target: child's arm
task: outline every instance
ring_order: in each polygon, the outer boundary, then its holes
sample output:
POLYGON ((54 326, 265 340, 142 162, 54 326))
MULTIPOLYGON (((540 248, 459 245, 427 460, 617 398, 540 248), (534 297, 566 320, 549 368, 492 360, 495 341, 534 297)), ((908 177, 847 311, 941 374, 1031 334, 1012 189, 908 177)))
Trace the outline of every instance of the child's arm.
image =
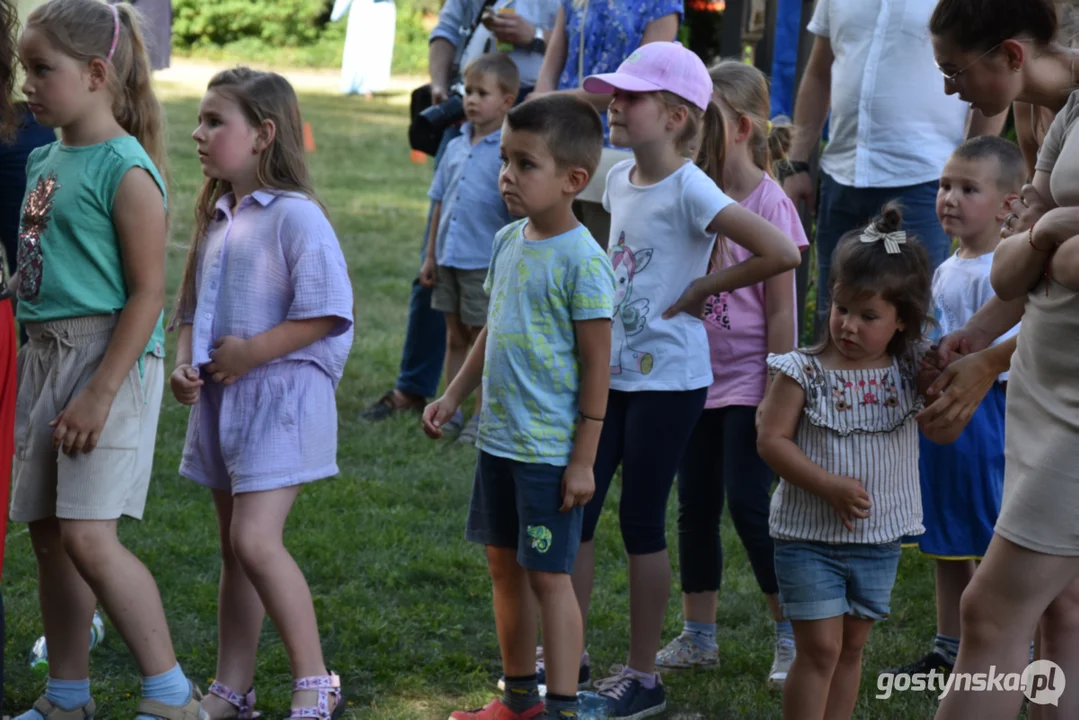
POLYGON ((178 335, 175 367, 170 379, 170 387, 175 397, 181 404, 190 405, 195 404, 199 397, 199 390, 203 384, 198 372, 192 365, 192 332, 193 326, 189 323, 184 323, 179 326, 178 335))
MULTIPOLYGON (((772 277, 765 281, 765 307, 767 340, 767 351, 771 354, 782 355, 792 351, 796 346, 795 322, 794 271, 788 271, 772 277)), ((772 381, 770 374, 765 387, 766 392, 772 381)))
POLYGON ((441 426, 450 419, 459 407, 463 399, 468 397, 479 385, 482 379, 487 338, 487 326, 483 327, 478 335, 461 369, 440 398, 429 404, 425 409, 422 417, 423 427, 428 436, 435 439, 442 438, 441 426))
POLYGON ((591 498, 595 490, 593 470, 597 448, 605 417, 609 386, 610 370, 611 320, 604 318, 574 322, 581 371, 581 381, 578 400, 577 430, 571 459, 563 477, 563 492, 564 500, 561 511, 566 512, 577 506, 584 506, 591 498))
POLYGON ((708 232, 722 234, 751 252, 754 256, 732 266, 719 269, 715 272, 695 280, 675 304, 668 308, 663 317, 668 319, 684 311, 699 318, 703 313, 704 303, 710 296, 752 285, 795 268, 800 264, 801 254, 793 241, 773 224, 737 204, 732 203, 718 213, 707 228, 708 232))
POLYGON ((108 417, 114 399, 131 369, 143 354, 164 307, 165 297, 165 260, 167 236, 166 219, 161 190, 149 173, 141 168, 134 168, 124 175, 114 196, 113 221, 116 230, 128 293, 128 298, 120 314, 103 358, 86 386, 68 404, 50 424, 54 429, 54 445, 69 454, 93 451, 108 417))
POLYGON ((298 320, 287 320, 269 330, 245 340, 234 336, 225 336, 216 341, 211 352, 212 361, 207 368, 215 382, 229 385, 251 370, 309 346, 331 333, 342 321, 337 315, 298 320))
POLYGON ((441 219, 441 201, 435 201, 432 208, 429 236, 426 245, 426 255, 419 276, 420 283, 425 287, 434 287, 437 279, 437 268, 436 263, 438 230, 441 219))
POLYGON ((777 373, 761 406, 761 418, 758 426, 757 449, 760 456, 786 482, 818 495, 828 501, 841 517, 845 526, 852 532, 854 519, 869 517, 870 498, 859 480, 830 473, 811 461, 793 440, 804 411, 805 391, 795 380, 783 373, 777 373))

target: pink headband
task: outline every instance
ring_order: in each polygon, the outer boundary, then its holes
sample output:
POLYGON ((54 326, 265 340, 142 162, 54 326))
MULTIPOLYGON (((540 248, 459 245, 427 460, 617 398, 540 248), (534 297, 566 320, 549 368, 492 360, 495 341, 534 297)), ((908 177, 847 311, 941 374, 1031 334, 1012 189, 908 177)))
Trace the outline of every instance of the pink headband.
POLYGON ((118 44, 120 32, 120 16, 118 10, 114 4, 110 3, 109 6, 114 16, 114 33, 110 49, 106 58, 106 62, 111 62, 118 44))

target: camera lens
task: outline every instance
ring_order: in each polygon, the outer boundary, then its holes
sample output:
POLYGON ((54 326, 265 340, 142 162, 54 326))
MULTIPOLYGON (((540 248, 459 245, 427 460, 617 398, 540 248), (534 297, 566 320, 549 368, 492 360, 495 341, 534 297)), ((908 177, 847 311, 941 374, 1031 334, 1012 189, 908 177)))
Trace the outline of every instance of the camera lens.
POLYGON ((427 125, 431 132, 440 134, 453 124, 464 118, 464 105, 463 98, 459 95, 453 94, 441 104, 431 106, 420 113, 417 118, 417 122, 421 122, 427 125))

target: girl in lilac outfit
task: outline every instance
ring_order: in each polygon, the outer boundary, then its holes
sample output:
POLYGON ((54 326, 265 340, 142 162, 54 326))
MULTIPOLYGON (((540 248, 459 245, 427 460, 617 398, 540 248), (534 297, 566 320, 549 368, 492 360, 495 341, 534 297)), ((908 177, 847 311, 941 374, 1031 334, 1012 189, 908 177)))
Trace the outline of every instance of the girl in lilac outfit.
POLYGON ((282 542, 284 523, 303 483, 336 475, 337 414, 334 395, 352 342, 352 291, 340 245, 311 188, 304 157, 301 120, 294 89, 279 75, 240 68, 221 72, 209 84, 193 135, 206 179, 196 206, 197 228, 187 260, 178 303, 179 337, 176 368, 170 382, 177 400, 192 407, 180 474, 212 489, 217 510, 223 559, 219 597, 219 649, 216 679, 202 705, 213 718, 253 718, 255 657, 264 614, 270 614, 289 655, 294 678, 292 717, 338 718, 344 711, 339 679, 325 668, 311 594, 302 573, 282 542))

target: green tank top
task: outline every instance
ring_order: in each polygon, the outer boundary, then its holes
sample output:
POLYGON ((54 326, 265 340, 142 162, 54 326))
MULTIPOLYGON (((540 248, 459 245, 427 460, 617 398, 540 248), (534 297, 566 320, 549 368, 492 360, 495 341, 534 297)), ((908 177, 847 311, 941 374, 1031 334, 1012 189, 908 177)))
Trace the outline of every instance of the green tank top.
MULTIPOLYGON (((75 147, 56 142, 32 151, 27 163, 27 188, 21 217, 17 265, 20 276, 17 316, 20 322, 38 323, 83 316, 120 313, 129 298, 117 235, 112 216, 114 197, 124 175, 134 167, 146 169, 158 184, 167 209, 166 189, 163 179, 140 143, 132 136, 122 136, 93 146, 75 147)), ((160 316, 146 351, 162 358, 164 354, 163 320, 160 316)))

